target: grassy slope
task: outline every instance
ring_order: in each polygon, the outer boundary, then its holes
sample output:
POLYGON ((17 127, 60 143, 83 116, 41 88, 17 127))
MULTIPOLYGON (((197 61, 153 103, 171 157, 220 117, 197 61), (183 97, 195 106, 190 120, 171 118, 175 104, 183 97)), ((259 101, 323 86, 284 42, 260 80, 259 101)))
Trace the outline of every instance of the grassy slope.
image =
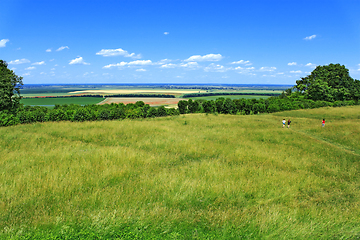
POLYGON ((354 238, 360 234, 360 158, 359 151, 360 107, 348 107, 294 111, 253 116, 211 115, 199 114, 146 120, 75 123, 65 122, 24 125, 0 129, 0 232, 0 237, 29 238, 50 238, 54 236, 88 238, 97 235, 107 238, 121 237, 130 239, 139 238, 148 239, 152 238, 179 239, 188 238, 233 239, 246 238, 322 239, 354 238), (282 129, 281 118, 292 119, 291 129, 282 129), (327 123, 325 128, 321 128, 321 120, 326 114, 327 123))

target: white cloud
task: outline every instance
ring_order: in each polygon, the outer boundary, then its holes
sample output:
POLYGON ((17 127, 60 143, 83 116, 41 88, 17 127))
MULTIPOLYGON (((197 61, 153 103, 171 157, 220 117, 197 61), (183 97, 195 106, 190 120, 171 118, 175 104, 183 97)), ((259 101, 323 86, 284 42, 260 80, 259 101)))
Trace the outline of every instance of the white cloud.
POLYGON ((49 49, 46 50, 46 52, 51 52, 53 50, 49 48, 49 49))
POLYGON ((69 64, 72 65, 77 64, 90 65, 90 64, 85 62, 82 57, 77 57, 79 58, 74 58, 76 59, 71 60, 69 64))
POLYGON ((3 39, 1 40, 0 41, 0 47, 5 47, 7 42, 9 42, 9 39, 3 39))
POLYGON ((168 32, 164 32, 164 35, 168 35, 170 33, 168 32))
POLYGON ((205 66, 204 71, 209 72, 225 72, 227 69, 222 65, 211 63, 212 64, 208 64, 210 65, 206 67, 205 66))
POLYGON ((290 71, 290 73, 302 73, 302 71, 300 70, 296 70, 298 71, 290 71))
POLYGON ((304 66, 315 68, 316 66, 316 64, 310 63, 309 63, 304 66))
POLYGON ((129 66, 138 66, 151 65, 153 64, 151 60, 135 60, 137 61, 127 62, 122 62, 114 64, 110 64, 103 67, 104 68, 120 67, 129 66))
POLYGON ((9 64, 22 64, 31 62, 27 59, 16 59, 18 60, 10 61, 9 64))
POLYGON ((128 65, 152 65, 152 61, 150 60, 137 60, 135 61, 133 61, 126 64, 128 65))
POLYGON ((29 68, 25 68, 25 70, 32 70, 37 68, 35 67, 27 67, 29 68))
POLYGON ((293 66, 297 65, 297 63, 295 62, 291 62, 286 65, 293 66))
POLYGON ((55 51, 61 51, 65 49, 69 49, 69 47, 67 46, 63 46, 59 48, 55 51))
POLYGON ((317 35, 310 35, 312 36, 305 37, 304 40, 311 40, 317 37, 315 36, 317 35))
POLYGON ((136 71, 143 72, 148 71, 146 69, 140 68, 141 69, 136 69, 136 71))
POLYGON ((45 62, 43 61, 39 62, 36 62, 31 65, 45 65, 45 62))
POLYGON ((187 62, 189 63, 184 63, 180 64, 180 68, 181 67, 192 69, 198 68, 199 66, 197 62, 187 62))
POLYGON ((236 70, 242 70, 243 68, 239 66, 234 69, 236 70))
POLYGON ((185 60, 185 61, 190 62, 208 61, 219 61, 223 58, 221 54, 208 54, 203 56, 199 55, 194 55, 185 60))
POLYGON ((277 69, 275 68, 277 67, 262 67, 258 70, 261 71, 267 71, 271 72, 277 69))
POLYGON ((29 72, 22 74, 22 76, 29 76, 30 74, 30 72, 29 72))
POLYGON ((241 60, 240 61, 236 61, 231 63, 232 64, 242 64, 248 66, 253 64, 249 62, 251 61, 247 61, 241 60))
POLYGON ((254 70, 256 68, 254 67, 249 67, 245 69, 249 70, 254 70))
POLYGON ((161 66, 159 67, 164 68, 174 68, 178 66, 175 64, 170 63, 168 64, 164 64, 161 66))
POLYGON ((129 54, 128 51, 124 50, 120 48, 116 49, 103 49, 100 51, 96 53, 96 55, 100 55, 106 57, 117 56, 121 56, 135 58, 141 58, 141 55, 139 54, 135 55, 137 54, 133 53, 129 54))

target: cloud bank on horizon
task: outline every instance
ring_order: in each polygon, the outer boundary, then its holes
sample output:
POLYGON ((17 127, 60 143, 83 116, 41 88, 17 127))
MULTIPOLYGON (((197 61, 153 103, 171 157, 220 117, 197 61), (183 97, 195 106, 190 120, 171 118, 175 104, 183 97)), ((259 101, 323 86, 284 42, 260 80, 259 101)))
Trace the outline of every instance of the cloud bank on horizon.
POLYGON ((14 16, 0 17, 0 59, 5 60, 11 69, 16 70, 16 74, 24 77, 24 83, 158 83, 281 84, 294 84, 296 80, 309 74, 316 66, 337 63, 343 64, 349 69, 352 77, 360 78, 360 60, 358 60, 360 35, 353 27, 360 19, 355 9, 360 6, 360 2, 342 3, 341 8, 338 1, 329 0, 327 13, 321 12, 322 4, 314 1, 309 9, 309 2, 290 2, 285 6, 280 3, 257 0, 250 2, 231 2, 216 0, 204 6, 202 1, 194 0, 190 6, 188 2, 148 1, 140 5, 130 2, 107 1, 101 6, 95 2, 90 2, 84 12, 81 2, 53 0, 43 4, 23 2, 16 5, 9 1, 4 8, 0 9, 0 16, 6 12, 16 10, 18 19, 14 16), (38 12, 43 6, 50 10, 42 15, 38 12), (119 7, 129 11, 118 14, 119 7), (67 16, 61 14, 66 10, 67 16), (11 29, 7 27, 11 21, 11 29), (339 31, 343 34, 333 34, 339 31), (70 11, 66 6, 71 5, 70 11))

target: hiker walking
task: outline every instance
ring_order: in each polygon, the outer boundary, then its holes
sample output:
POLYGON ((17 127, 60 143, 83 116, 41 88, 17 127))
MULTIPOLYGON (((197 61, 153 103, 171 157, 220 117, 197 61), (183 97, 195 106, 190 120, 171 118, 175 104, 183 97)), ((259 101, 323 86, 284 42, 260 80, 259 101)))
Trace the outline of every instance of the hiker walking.
POLYGON ((288 128, 290 128, 290 127, 291 122, 289 118, 287 124, 288 128))
POLYGON ((284 119, 282 120, 283 126, 281 127, 285 128, 286 122, 286 120, 284 119))
POLYGON ((322 127, 325 127, 325 119, 323 119, 322 122, 322 127))

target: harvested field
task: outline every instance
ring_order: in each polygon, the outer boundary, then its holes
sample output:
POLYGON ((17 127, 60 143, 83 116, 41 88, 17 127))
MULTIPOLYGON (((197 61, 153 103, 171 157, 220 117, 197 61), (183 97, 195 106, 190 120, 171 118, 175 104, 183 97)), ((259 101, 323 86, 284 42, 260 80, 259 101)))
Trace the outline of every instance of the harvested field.
POLYGON ((126 104, 131 103, 135 103, 138 101, 142 101, 146 104, 150 104, 148 105, 153 106, 171 105, 171 107, 177 107, 177 103, 181 100, 186 100, 188 99, 176 98, 106 98, 105 100, 98 104, 102 105, 105 104, 118 103, 122 103, 126 104))
POLYGON ((191 93, 202 93, 207 91, 202 91, 197 89, 195 90, 179 90, 159 89, 115 89, 113 90, 91 90, 77 91, 69 92, 69 94, 102 94, 106 95, 113 94, 160 94, 179 95, 191 93))

